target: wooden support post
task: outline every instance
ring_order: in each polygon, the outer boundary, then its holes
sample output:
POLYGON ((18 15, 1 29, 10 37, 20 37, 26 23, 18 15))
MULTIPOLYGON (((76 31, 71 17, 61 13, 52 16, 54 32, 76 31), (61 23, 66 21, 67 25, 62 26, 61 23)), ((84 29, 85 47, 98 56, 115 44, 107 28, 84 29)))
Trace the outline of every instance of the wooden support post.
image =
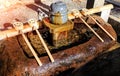
POLYGON ((108 21, 110 15, 111 9, 108 9, 101 12, 101 17, 105 22, 109 22, 108 21))
POLYGON ((94 6, 94 4, 95 0, 87 0, 86 8, 89 9, 93 8, 94 6))
POLYGON ((105 0, 87 0, 87 3, 86 8, 88 9, 92 8, 99 7, 104 5, 105 0))
MULTIPOLYGON (((105 0, 87 0, 87 3, 86 8, 88 9, 97 7, 105 5, 104 4, 105 0)), ((103 20, 107 22, 108 21, 111 9, 106 10, 102 11, 100 15, 103 20)))

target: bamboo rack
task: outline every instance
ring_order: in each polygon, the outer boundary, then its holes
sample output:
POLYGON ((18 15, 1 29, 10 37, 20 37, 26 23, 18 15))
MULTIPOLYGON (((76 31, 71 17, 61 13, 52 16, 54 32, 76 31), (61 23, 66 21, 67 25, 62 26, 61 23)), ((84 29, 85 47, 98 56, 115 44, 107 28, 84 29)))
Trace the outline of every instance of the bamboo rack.
MULTIPOLYGON (((18 31, 13 28, 12 29, 1 31, 0 32, 0 40, 4 39, 15 36, 20 34, 18 31)), ((89 9, 87 10, 89 11, 85 11, 84 14, 84 15, 88 14, 87 15, 96 13, 104 10, 111 9, 114 7, 112 6, 114 5, 110 4, 108 5, 107 5, 100 7, 89 9)), ((24 24, 23 29, 22 28, 23 33, 26 33, 34 30, 36 29, 32 29, 31 25, 30 27, 29 24, 24 24)), ((73 19, 76 17, 71 13, 68 14, 68 19, 73 19)), ((42 22, 41 21, 37 21, 38 24, 42 22)), ((38 28, 37 27, 37 29, 38 29, 38 28)))
POLYGON ((14 22, 16 23, 13 23, 14 28, 22 35, 25 41, 32 53, 36 60, 40 67, 41 65, 42 67, 42 64, 40 60, 35 51, 31 45, 29 41, 25 35, 22 30, 23 28, 23 23, 19 22, 14 22))
POLYGON ((34 28, 36 32, 39 37, 39 38, 41 41, 41 42, 43 45, 52 63, 53 61, 54 63, 54 58, 53 58, 51 53, 50 52, 50 51, 47 46, 44 40, 38 30, 39 26, 39 25, 36 20, 32 19, 31 19, 28 21, 29 25, 33 27, 33 30, 34 28))

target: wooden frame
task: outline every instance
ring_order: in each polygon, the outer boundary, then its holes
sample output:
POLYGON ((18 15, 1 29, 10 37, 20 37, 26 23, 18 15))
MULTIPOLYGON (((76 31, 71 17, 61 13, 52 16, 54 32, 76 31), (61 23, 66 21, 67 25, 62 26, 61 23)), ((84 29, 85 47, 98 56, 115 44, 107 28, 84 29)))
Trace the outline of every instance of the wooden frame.
MULTIPOLYGON (((88 9, 97 7, 105 5, 104 4, 105 0, 87 0, 87 3, 86 8, 88 8, 88 9)), ((103 20, 107 22, 108 21, 111 9, 106 10, 102 11, 100 15, 103 20)))

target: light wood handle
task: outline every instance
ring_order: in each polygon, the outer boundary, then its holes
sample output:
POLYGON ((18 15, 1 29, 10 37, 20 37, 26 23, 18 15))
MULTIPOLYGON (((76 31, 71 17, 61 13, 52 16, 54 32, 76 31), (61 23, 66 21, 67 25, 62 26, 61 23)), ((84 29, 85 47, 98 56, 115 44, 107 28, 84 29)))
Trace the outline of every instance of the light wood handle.
POLYGON ((32 26, 35 30, 41 41, 41 42, 43 45, 51 61, 54 62, 54 60, 50 52, 50 51, 47 46, 41 35, 38 30, 39 25, 36 20, 32 19, 31 18, 28 22, 30 26, 32 26))
POLYGON ((24 39, 31 51, 36 60, 40 67, 41 65, 42 67, 42 64, 40 60, 35 51, 29 42, 24 33, 22 33, 22 35, 24 39))
POLYGON ((32 53, 39 65, 40 66, 43 64, 41 62, 35 51, 31 45, 29 41, 25 35, 22 30, 23 30, 23 23, 21 22, 15 22, 14 24, 13 22, 13 27, 21 34, 22 34, 23 37, 25 41, 30 49, 32 53))
POLYGON ((50 52, 50 51, 47 46, 42 37, 38 30, 36 30, 37 33, 45 49, 51 61, 54 62, 54 59, 50 52))
POLYGON ((99 24, 96 20, 96 18, 95 20, 92 16, 88 15, 100 28, 113 40, 115 41, 116 39, 107 31, 102 27, 103 26, 99 24))
POLYGON ((101 42, 104 42, 104 40, 92 29, 89 24, 86 24, 88 23, 83 20, 85 19, 82 19, 79 15, 79 17, 90 30, 96 35, 97 38, 98 36, 98 40, 99 38, 101 42))

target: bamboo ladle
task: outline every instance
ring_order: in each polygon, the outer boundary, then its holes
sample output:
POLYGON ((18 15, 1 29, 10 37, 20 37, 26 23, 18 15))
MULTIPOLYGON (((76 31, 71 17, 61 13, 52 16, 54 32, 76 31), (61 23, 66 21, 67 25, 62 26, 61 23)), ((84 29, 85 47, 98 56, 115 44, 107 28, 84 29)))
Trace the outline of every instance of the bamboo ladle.
POLYGON ((73 11, 72 9, 72 13, 73 15, 81 20, 82 20, 83 23, 97 36, 95 37, 99 37, 97 38, 102 42, 104 42, 104 40, 92 29, 90 25, 86 22, 85 21, 82 17, 82 15, 79 11, 79 10, 74 9, 73 11))
POLYGON ((20 32, 23 37, 25 41, 30 49, 36 60, 40 67, 41 65, 42 67, 42 64, 40 60, 35 51, 31 45, 29 41, 25 35, 22 31, 23 27, 23 23, 21 22, 15 22, 14 21, 13 26, 18 32, 19 30, 19 34, 20 32))
POLYGON ((47 46, 43 38, 42 37, 42 36, 39 32, 38 30, 39 26, 38 22, 36 21, 38 20, 30 19, 28 22, 31 27, 33 27, 33 28, 36 32, 39 37, 39 38, 41 41, 41 42, 43 45, 52 63, 53 61, 54 63, 54 59, 51 53, 50 52, 50 51, 47 46))

